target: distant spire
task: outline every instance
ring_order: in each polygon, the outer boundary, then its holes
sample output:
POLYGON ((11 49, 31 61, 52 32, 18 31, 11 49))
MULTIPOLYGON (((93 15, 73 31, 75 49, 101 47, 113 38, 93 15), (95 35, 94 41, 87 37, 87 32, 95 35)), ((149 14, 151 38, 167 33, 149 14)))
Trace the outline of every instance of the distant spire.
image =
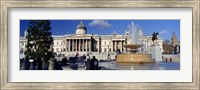
POLYGON ((171 44, 174 46, 179 44, 178 38, 176 36, 175 32, 173 32, 171 40, 171 44))
POLYGON ((138 33, 140 35, 138 36, 143 36, 143 31, 141 26, 138 33))

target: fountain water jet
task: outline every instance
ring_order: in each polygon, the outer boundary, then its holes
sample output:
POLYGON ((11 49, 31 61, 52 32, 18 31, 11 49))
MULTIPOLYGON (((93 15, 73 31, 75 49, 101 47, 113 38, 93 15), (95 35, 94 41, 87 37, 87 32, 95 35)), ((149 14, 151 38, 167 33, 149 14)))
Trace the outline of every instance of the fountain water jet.
POLYGON ((140 44, 137 44, 138 35, 136 34, 138 34, 137 31, 138 26, 137 25, 135 26, 133 22, 131 23, 133 24, 129 25, 129 30, 131 31, 131 35, 133 44, 128 44, 124 45, 124 47, 129 49, 130 53, 131 54, 120 54, 116 56, 116 60, 117 64, 141 64, 154 63, 154 62, 151 58, 151 54, 138 54, 137 51, 138 53, 138 48, 142 47, 144 45, 140 44))

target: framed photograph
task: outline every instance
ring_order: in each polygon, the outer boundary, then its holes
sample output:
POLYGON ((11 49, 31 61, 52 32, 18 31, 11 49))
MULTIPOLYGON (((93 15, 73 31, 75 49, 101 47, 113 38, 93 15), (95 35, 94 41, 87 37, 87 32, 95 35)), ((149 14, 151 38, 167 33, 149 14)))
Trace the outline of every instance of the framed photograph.
POLYGON ((85 89, 89 90, 104 89, 163 89, 199 89, 199 45, 199 20, 199 8, 200 2, 199 0, 193 1, 188 0, 183 2, 184 1, 117 1, 76 1, 72 0, 64 1, 53 1, 49 0, 33 1, 32 0, 22 1, 15 0, 7 1, 1 0, 1 41, 0 53, 1 73, 1 89, 67 89, 85 89))

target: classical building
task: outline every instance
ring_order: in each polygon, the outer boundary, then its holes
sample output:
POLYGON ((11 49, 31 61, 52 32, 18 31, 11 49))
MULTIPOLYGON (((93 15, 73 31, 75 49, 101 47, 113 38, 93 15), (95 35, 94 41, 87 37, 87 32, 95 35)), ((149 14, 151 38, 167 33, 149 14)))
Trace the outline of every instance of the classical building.
MULTIPOLYGON (((52 35, 53 39, 54 39, 53 44, 53 51, 58 54, 63 54, 66 56, 73 56, 77 53, 81 54, 79 55, 88 54, 93 55, 100 59, 106 59, 105 54, 106 56, 109 54, 111 55, 112 59, 114 59, 117 51, 121 52, 122 53, 129 53, 129 51, 125 48, 124 47, 125 44, 130 44, 132 43, 132 39, 130 33, 130 31, 124 31, 126 32, 122 35, 121 35, 114 31, 112 34, 108 35, 89 34, 87 33, 87 29, 82 22, 76 27, 76 31, 75 34, 60 35, 52 35)), ((138 41, 137 43, 143 44, 143 47, 140 48, 140 52, 138 53, 150 53, 151 51, 151 45, 153 44, 152 40, 152 36, 147 36, 143 35, 143 32, 142 27, 138 32, 138 41)), ((23 51, 25 50, 26 41, 25 37, 20 37, 20 50, 23 51)), ((161 52, 162 50, 163 52, 162 43, 162 38, 160 37, 159 36, 157 41, 160 45, 161 52)))

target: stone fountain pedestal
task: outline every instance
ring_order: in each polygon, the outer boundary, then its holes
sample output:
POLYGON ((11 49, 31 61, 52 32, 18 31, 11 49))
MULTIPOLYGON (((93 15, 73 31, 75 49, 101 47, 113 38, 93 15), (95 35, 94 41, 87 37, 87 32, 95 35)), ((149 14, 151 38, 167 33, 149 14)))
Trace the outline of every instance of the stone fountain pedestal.
POLYGON ((116 60, 117 64, 145 64, 154 63, 154 60, 153 62, 151 54, 137 54, 138 48, 142 46, 143 45, 137 44, 128 44, 123 46, 126 48, 127 48, 131 49, 129 51, 132 53, 128 54, 120 54, 116 56, 116 60))

